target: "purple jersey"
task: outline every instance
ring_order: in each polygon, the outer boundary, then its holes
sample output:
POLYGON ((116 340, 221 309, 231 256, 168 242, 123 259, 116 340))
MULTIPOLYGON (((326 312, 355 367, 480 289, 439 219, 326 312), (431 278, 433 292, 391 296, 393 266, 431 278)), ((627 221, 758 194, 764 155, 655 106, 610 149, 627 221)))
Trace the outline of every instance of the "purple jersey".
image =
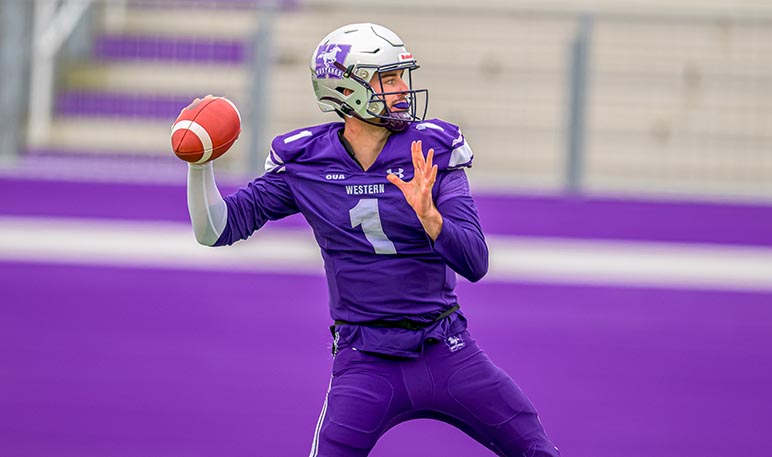
MULTIPOLYGON (((228 223, 216 245, 227 245, 246 238, 267 222, 301 212, 309 223, 321 249, 330 293, 330 311, 332 319, 353 322, 407 318, 427 323, 458 302, 455 289, 457 273, 472 281, 478 280, 487 272, 488 252, 463 168, 471 166, 472 153, 458 127, 439 119, 412 124, 403 132, 391 134, 372 166, 365 172, 344 148, 339 135, 345 124, 337 122, 297 130, 275 138, 266 165, 267 173, 225 198, 228 208, 228 223), (443 217, 443 227, 435 243, 429 238, 400 190, 385 178, 390 172, 409 182, 412 177, 411 141, 423 140, 424 151, 434 148, 434 161, 439 170, 433 193, 434 202, 443 217)), ((463 315, 455 314, 420 331, 390 328, 350 327, 340 330, 340 340, 365 351, 411 356, 420 351, 423 340, 429 337, 441 339, 465 330, 463 315)))

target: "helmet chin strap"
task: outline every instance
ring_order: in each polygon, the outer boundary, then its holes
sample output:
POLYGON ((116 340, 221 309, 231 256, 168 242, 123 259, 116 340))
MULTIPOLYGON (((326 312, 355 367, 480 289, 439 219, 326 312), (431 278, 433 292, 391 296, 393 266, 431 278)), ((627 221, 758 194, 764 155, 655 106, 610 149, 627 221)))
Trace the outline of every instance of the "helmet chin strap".
POLYGON ((412 118, 408 113, 404 112, 391 113, 391 117, 387 118, 379 118, 365 119, 355 112, 350 112, 348 115, 370 125, 383 128, 393 132, 400 132, 405 130, 408 126, 412 118))
POLYGON ((393 132, 399 132, 404 131, 413 120, 413 117, 406 111, 391 112, 387 109, 385 110, 390 113, 388 117, 375 117, 371 119, 366 119, 362 117, 357 113, 352 111, 348 114, 366 123, 374 126, 381 127, 393 132))
POLYGON ((323 100, 339 104, 339 110, 342 115, 349 117, 353 117, 363 122, 373 126, 385 128, 393 132, 400 132, 405 130, 414 119, 407 111, 402 111, 392 112, 386 109, 389 113, 389 117, 383 117, 365 118, 358 114, 352 107, 333 98, 325 98, 323 100))
POLYGON ((409 114, 408 110, 410 107, 409 103, 404 101, 397 102, 394 107, 400 110, 393 112, 389 110, 389 119, 387 122, 387 129, 397 132, 405 130, 410 122, 413 121, 413 117, 409 114))
POLYGON ((380 115, 373 117, 378 120, 364 119, 356 113, 351 113, 357 118, 369 124, 385 128, 393 132, 400 132, 405 130, 411 122, 415 120, 408 110, 410 106, 408 102, 402 101, 395 104, 393 107, 398 109, 398 111, 393 111, 389 109, 384 102, 384 108, 380 115))
POLYGON ((389 118, 385 122, 384 127, 393 132, 399 132, 404 131, 412 120, 412 116, 404 110, 400 112, 392 112, 389 118))

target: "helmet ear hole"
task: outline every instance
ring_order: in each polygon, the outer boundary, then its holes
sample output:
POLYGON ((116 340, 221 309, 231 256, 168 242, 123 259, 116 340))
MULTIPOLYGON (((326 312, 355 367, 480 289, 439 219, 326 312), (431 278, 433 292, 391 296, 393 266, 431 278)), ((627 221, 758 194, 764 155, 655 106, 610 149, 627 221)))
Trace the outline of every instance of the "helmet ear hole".
POLYGON ((335 92, 336 91, 345 96, 348 96, 354 92, 352 89, 340 86, 339 86, 335 88, 335 92))

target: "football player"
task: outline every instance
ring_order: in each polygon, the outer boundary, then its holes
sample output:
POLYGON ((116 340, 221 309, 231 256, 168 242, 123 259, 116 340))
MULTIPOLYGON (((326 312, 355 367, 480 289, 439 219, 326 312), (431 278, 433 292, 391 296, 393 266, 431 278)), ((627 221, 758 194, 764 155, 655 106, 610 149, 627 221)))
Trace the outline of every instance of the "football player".
POLYGON ((431 418, 452 424, 500 456, 558 456, 558 451, 547 437, 534 407, 510 377, 487 357, 470 334, 455 289, 457 274, 475 283, 488 272, 488 251, 465 172, 473 160, 473 153, 458 126, 438 119, 425 120, 428 91, 413 89, 411 74, 419 65, 395 33, 379 25, 366 23, 343 26, 323 38, 310 59, 311 80, 320 109, 340 115, 342 121, 298 129, 275 138, 266 161, 266 173, 224 199, 215 185, 212 163, 188 166, 188 204, 196 238, 202 245, 225 246, 246 238, 268 222, 300 212, 309 223, 321 250, 328 283, 334 358, 331 381, 313 437, 310 456, 366 456, 387 429, 414 418, 431 418))

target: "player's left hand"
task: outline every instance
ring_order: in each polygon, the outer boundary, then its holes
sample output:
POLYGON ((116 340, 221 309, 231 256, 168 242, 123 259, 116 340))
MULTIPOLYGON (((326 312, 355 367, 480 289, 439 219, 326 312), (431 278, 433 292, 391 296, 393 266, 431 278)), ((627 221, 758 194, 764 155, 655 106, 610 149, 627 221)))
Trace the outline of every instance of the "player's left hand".
POLYGON ((422 150, 422 141, 412 141, 411 148, 412 158, 414 169, 414 177, 409 181, 404 181, 394 174, 387 175, 387 179, 401 190, 407 202, 413 209, 427 232, 432 239, 436 239, 441 229, 442 219, 433 202, 432 188, 436 180, 438 168, 433 162, 434 149, 429 149, 425 159, 422 150))

